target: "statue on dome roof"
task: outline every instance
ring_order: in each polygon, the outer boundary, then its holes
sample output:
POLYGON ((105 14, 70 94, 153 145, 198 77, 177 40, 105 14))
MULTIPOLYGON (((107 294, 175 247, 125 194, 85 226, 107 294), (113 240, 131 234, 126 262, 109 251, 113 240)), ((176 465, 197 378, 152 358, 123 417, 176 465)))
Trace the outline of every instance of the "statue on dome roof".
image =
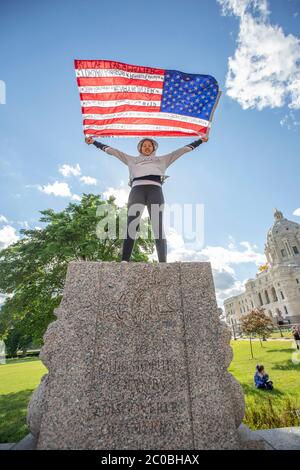
POLYGON ((276 220, 284 219, 283 218, 283 213, 276 208, 274 210, 274 216, 276 220))

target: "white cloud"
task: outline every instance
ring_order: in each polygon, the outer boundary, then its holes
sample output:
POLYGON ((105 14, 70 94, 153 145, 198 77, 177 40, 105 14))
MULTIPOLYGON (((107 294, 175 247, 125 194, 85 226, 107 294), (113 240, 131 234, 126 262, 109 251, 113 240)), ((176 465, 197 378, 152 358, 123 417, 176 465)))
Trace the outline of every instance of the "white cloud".
POLYGON ((7 223, 8 222, 7 218, 3 215, 0 215, 0 223, 7 223))
MULTIPOLYGON (((72 193, 68 183, 64 182, 55 181, 53 184, 41 185, 36 184, 34 185, 26 185, 27 188, 35 188, 42 192, 46 194, 51 195, 62 197, 69 197, 73 200, 81 201, 81 196, 72 193)), ((25 222, 16 222, 19 224, 27 224, 26 228, 28 228, 28 224, 25 220, 25 222)))
POLYGON ((231 265, 236 265, 242 263, 253 263, 258 266, 265 262, 265 256, 262 254, 255 251, 253 246, 248 242, 241 242, 240 245, 245 247, 245 250, 241 251, 234 246, 230 245, 230 246, 226 248, 219 246, 207 246, 201 250, 201 255, 211 262, 213 268, 219 271, 223 270, 228 271, 232 273, 235 272, 231 269, 229 269, 231 265))
POLYGON ((0 293, 0 308, 1 306, 4 302, 5 302, 7 298, 12 298, 13 296, 13 294, 6 294, 0 293))
MULTIPOLYGON (((290 93, 291 93, 292 99, 291 103, 289 105, 290 108, 295 109, 299 109, 300 107, 300 74, 298 70, 298 77, 290 83, 288 88, 290 93)), ((298 59, 299 61, 300 57, 298 57, 298 59)))
POLYGON ((219 272, 223 271, 234 275, 234 271, 231 265, 237 265, 241 263, 253 263, 258 266, 266 262, 265 255, 256 251, 258 247, 247 241, 243 241, 238 244, 244 248, 244 250, 240 250, 231 236, 229 238, 229 242, 227 247, 217 246, 206 246, 198 249, 191 244, 185 244, 182 235, 178 233, 173 227, 168 227, 165 229, 168 241, 168 261, 173 262, 178 260, 185 261, 210 261, 212 265, 212 268, 219 272))
POLYGON ((73 200, 77 201, 81 201, 81 196, 77 195, 78 194, 73 194, 71 198, 73 200))
MULTIPOLYGON (((245 282, 248 280, 240 281, 235 279, 234 283, 229 287, 222 289, 216 287, 216 294, 217 302, 219 306, 223 307, 223 302, 227 299, 231 297, 239 295, 244 292, 245 292, 245 282)), ((213 273, 214 277, 214 281, 216 278, 216 273, 213 273)))
POLYGON ((293 215, 300 216, 300 208, 299 208, 295 209, 295 211, 293 213, 293 215))
POLYGON ((226 290, 230 288, 235 284, 236 280, 234 276, 234 273, 228 271, 224 269, 223 269, 219 271, 215 271, 214 275, 214 279, 215 287, 218 290, 226 290))
POLYGON ((15 228, 9 225, 5 225, 0 231, 0 249, 2 249, 7 247, 11 244, 17 241, 18 241, 19 237, 16 232, 15 228))
MULTIPOLYGON (((184 243, 182 236, 172 227, 166 227, 165 229, 168 242, 168 262, 185 261, 185 262, 206 261, 211 263, 215 286, 218 305, 222 307, 224 299, 240 294, 244 291, 244 285, 247 280, 242 281, 238 280, 234 268, 243 263, 251 263, 258 266, 266 262, 265 256, 257 251, 257 246, 247 241, 241 241, 237 247, 234 239, 230 235, 227 247, 217 246, 208 246, 200 248, 194 247, 184 243), (239 246, 244 248, 242 251, 239 246)), ((156 249, 155 252, 148 258, 153 259, 157 259, 156 249)))
POLYGON ((228 64, 228 71, 226 79, 227 94, 241 105, 243 109, 256 108, 260 110, 266 107, 280 107, 286 104, 292 109, 300 109, 300 69, 299 65, 300 57, 300 42, 298 38, 291 34, 286 35, 280 26, 269 24, 269 14, 267 0, 217 0, 222 7, 222 14, 234 14, 240 18, 240 29, 237 41, 237 48, 233 57, 229 57, 228 64))
MULTIPOLYGON (((73 167, 67 164, 63 164, 63 165, 59 167, 59 171, 63 176, 68 177, 72 175, 73 176, 80 176, 81 174, 81 169, 79 165, 80 164, 77 164, 73 167)), ((80 181, 87 185, 96 185, 97 183, 97 179, 93 177, 87 176, 82 176, 78 179, 80 179, 80 181)))
POLYGON ((93 177, 87 176, 82 176, 80 179, 84 184, 89 185, 97 185, 97 179, 93 177))
POLYGON ((268 8, 267 0, 217 0, 220 5, 221 5, 222 9, 222 15, 228 15, 232 14, 238 16, 243 16, 246 12, 251 11, 256 12, 266 18, 269 13, 268 8))
POLYGON ((297 120, 293 111, 289 111, 289 113, 285 114, 283 118, 280 120, 280 124, 283 128, 285 125, 288 129, 289 130, 296 129, 299 125, 300 127, 300 121, 297 120))
MULTIPOLYGON (((130 188, 125 186, 123 181, 121 181, 121 186, 118 188, 109 187, 106 191, 102 192, 105 199, 108 199, 111 195, 115 197, 116 201, 115 202, 117 206, 122 207, 128 202, 128 198, 130 190, 130 188)), ((145 214, 146 210, 145 209, 143 216, 145 218, 145 214)))
POLYGON ((77 165, 73 167, 67 164, 63 164, 63 165, 59 167, 59 171, 63 176, 67 177, 72 175, 74 176, 78 176, 81 174, 81 170, 79 164, 75 164, 77 165))
POLYGON ((17 225, 19 225, 23 228, 28 229, 30 228, 28 221, 24 220, 26 221, 17 221, 17 225))
POLYGON ((47 194, 52 194, 56 196, 69 197, 73 196, 72 195, 68 184, 63 182, 63 183, 56 181, 55 182, 55 183, 42 186, 38 186, 39 190, 46 193, 47 194))

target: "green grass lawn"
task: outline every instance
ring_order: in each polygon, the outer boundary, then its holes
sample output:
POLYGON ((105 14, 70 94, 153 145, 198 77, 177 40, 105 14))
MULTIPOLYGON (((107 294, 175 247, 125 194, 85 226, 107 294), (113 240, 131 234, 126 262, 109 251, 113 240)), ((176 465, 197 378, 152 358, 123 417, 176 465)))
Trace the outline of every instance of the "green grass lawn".
MULTIPOLYGON (((293 336, 291 331, 286 330, 282 330, 280 335, 280 331, 275 331, 271 333, 269 338, 272 339, 284 339, 289 338, 287 339, 292 339, 293 336)), ((242 337, 247 338, 249 338, 243 335, 242 336, 242 337)))
MULTIPOLYGON (((292 341, 271 341, 263 342, 263 349, 258 341, 253 342, 254 359, 251 358, 250 350, 248 341, 238 340, 230 342, 234 353, 234 358, 230 366, 229 370, 241 384, 245 393, 246 411, 244 422, 251 428, 256 429, 286 426, 300 426, 300 353, 298 356, 299 364, 293 364, 292 355, 295 351, 292 347, 292 341), (262 363, 273 381, 275 388, 272 392, 257 390, 253 384, 253 377, 257 363, 262 363)), ((47 373, 47 369, 38 358, 10 360, 5 364, 0 365, 0 442, 18 442, 29 432, 26 423, 27 406, 33 391, 39 384, 42 376, 47 373)))
POLYGON ((279 331, 277 332, 271 333, 270 338, 277 338, 275 339, 279 338, 280 339, 281 337, 286 338, 290 338, 291 340, 292 336, 292 332, 290 331, 282 331, 282 337, 279 331))
POLYGON ((238 341, 231 341, 231 345, 234 353, 234 358, 228 370, 232 373, 241 384, 245 394, 246 410, 244 422, 252 429, 259 429, 276 427, 295 426, 300 426, 300 352, 297 356, 298 364, 294 364, 292 360, 292 354, 298 350, 293 349, 293 341, 272 341, 262 342, 262 348, 259 341, 252 341, 254 359, 251 358, 249 341, 238 341), (256 364, 263 364, 274 385, 274 390, 270 392, 262 390, 257 390, 254 386, 253 376, 254 376, 256 364))
POLYGON ((39 359, 35 358, 26 359, 8 360, 6 364, 0 364, 0 442, 17 442, 23 438, 29 432, 26 423, 27 407, 33 391, 39 384, 42 376, 48 371, 39 359))

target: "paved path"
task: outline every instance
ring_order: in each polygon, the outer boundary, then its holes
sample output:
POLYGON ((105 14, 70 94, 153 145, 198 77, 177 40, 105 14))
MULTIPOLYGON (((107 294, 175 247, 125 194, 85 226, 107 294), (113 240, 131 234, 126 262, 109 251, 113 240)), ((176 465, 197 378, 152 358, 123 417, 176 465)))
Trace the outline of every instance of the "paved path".
MULTIPOLYGON (((291 338, 268 338, 267 341, 263 341, 261 342, 276 341, 292 341, 290 342, 295 341, 291 338)), ((240 340, 249 341, 249 338, 242 338, 238 337, 237 339, 236 337, 236 340, 240 340)), ((260 340, 256 338, 252 338, 252 341, 260 341, 260 340)), ((234 340, 233 337, 232 340, 234 340)))
MULTIPOLYGON (((250 429, 244 425, 241 425, 242 433, 253 441, 261 439, 265 442, 266 450, 300 450, 300 427, 294 427, 280 428, 265 430, 250 431, 250 429)), ((16 444, 11 443, 5 444, 0 444, 0 450, 32 450, 35 446, 33 435, 28 434, 23 440, 16 444)))
POLYGON ((300 450, 300 427, 289 427, 285 428, 278 428, 274 429, 253 431, 253 434, 264 439, 270 447, 274 450, 300 450))

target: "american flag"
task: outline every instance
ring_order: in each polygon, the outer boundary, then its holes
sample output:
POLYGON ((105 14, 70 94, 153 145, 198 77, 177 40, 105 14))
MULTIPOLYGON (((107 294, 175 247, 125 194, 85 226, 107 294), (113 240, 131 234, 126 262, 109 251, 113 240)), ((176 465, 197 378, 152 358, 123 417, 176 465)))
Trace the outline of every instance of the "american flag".
POLYGON ((214 76, 186 73, 175 70, 168 70, 104 60, 75 60, 75 68, 81 103, 84 134, 88 136, 122 137, 169 136, 201 136, 208 135, 211 125, 212 117, 221 92, 214 76))

